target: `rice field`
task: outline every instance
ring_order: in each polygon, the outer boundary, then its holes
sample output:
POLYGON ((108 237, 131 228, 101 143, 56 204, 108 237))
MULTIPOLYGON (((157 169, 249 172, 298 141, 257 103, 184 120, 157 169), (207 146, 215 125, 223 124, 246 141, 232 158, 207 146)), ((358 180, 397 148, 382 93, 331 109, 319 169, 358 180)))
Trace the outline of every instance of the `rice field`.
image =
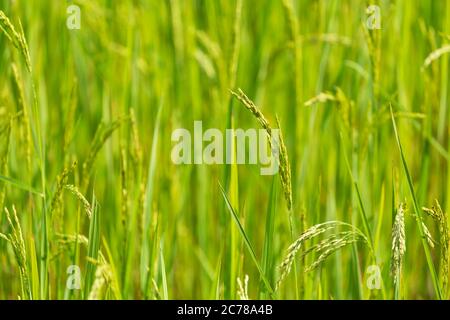
POLYGON ((0 299, 93 299, 321 299, 449 299, 450 129, 449 93, 450 1, 388 0, 281 0, 204 0, 50 1, 0 0, 0 299), (275 174, 262 174, 262 163, 252 160, 251 137, 217 140, 227 130, 260 130, 264 150, 277 157, 275 174), (181 129, 193 139, 181 159, 195 159, 189 163, 174 163, 174 133, 181 129), (217 149, 208 144, 206 129, 214 129, 217 149), (195 134, 194 126, 201 120, 203 136, 195 134), (239 149, 241 141, 248 142, 246 149, 239 149))

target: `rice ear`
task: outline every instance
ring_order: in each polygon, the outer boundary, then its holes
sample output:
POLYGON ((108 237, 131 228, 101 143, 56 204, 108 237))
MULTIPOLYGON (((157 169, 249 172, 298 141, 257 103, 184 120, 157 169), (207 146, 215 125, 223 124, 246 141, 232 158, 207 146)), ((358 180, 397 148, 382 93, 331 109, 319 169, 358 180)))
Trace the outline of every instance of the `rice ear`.
POLYGON ((448 226, 447 213, 443 212, 438 200, 435 200, 435 205, 431 208, 422 207, 422 210, 434 219, 438 223, 439 229, 439 233, 440 255, 439 276, 442 289, 443 297, 446 298, 448 294, 449 272, 449 245, 450 237, 449 230, 448 226))
MULTIPOLYGON (((274 147, 278 151, 279 155, 279 170, 281 183, 283 188, 284 194, 287 204, 288 211, 292 209, 292 193, 291 170, 286 147, 284 141, 281 129, 279 129, 279 139, 273 139, 272 129, 268 121, 263 114, 259 109, 245 94, 241 89, 238 89, 237 92, 231 91, 234 96, 251 112, 261 125, 266 131, 269 137, 269 141, 274 141, 279 145, 271 146, 273 151, 274 147)), ((280 128, 280 125, 278 117, 276 119, 278 128, 280 128)))
POLYGON ((16 31, 14 26, 9 19, 1 9, 0 12, 0 29, 17 50, 21 53, 26 63, 27 69, 31 75, 32 70, 31 65, 31 60, 29 52, 21 22, 19 20, 19 31, 16 31))
POLYGON ((333 234, 327 237, 316 245, 303 252, 302 257, 310 253, 314 253, 317 257, 310 265, 306 267, 305 272, 309 272, 312 271, 318 267, 331 255, 341 248, 355 242, 362 242, 367 244, 368 240, 360 230, 352 225, 341 221, 328 221, 323 223, 317 224, 311 227, 302 233, 297 240, 292 243, 287 250, 287 254, 279 268, 281 273, 277 282, 275 291, 277 290, 290 271, 293 263, 297 254, 305 245, 306 241, 311 240, 331 230, 338 230, 338 228, 344 228, 349 230, 341 232, 337 231, 333 234))
POLYGON ((403 260, 404 255, 406 251, 405 230, 404 213, 405 215, 406 205, 403 203, 401 203, 398 208, 396 212, 394 223, 392 229, 392 247, 391 270, 391 274, 394 279, 394 284, 398 284, 400 281, 401 271, 403 260))
POLYGON ((422 70, 424 70, 428 67, 435 61, 445 54, 450 53, 450 45, 446 45, 430 53, 425 60, 423 66, 422 65, 422 70))
POLYGON ((92 217, 93 211, 92 207, 84 196, 79 190, 76 186, 72 185, 65 185, 64 188, 71 192, 83 205, 85 211, 89 218, 91 218, 92 217))

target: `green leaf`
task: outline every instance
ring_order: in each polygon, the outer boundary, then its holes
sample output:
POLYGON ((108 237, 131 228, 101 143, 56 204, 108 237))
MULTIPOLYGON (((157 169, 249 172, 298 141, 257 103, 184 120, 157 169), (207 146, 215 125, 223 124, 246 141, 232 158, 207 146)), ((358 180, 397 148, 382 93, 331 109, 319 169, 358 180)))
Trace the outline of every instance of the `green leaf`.
POLYGON ((251 257, 255 264, 266 287, 270 294, 273 294, 273 290, 262 269, 259 263, 252 245, 251 244, 244 229, 241 224, 238 217, 227 196, 223 188, 219 183, 220 188, 223 196, 226 202, 227 207, 231 215, 233 220, 236 224, 238 228, 239 232, 242 237, 251 256, 251 257))

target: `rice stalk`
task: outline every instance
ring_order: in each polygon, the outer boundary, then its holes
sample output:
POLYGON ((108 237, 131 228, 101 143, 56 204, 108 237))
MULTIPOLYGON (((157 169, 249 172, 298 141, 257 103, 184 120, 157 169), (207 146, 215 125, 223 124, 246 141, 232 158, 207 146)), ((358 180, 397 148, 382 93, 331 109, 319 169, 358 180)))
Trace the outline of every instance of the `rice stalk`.
POLYGON ((121 226, 123 231, 122 240, 122 244, 121 257, 122 261, 127 261, 128 250, 127 246, 128 238, 128 231, 127 233, 128 226, 127 222, 129 217, 128 214, 128 185, 127 181, 128 177, 127 166, 127 154, 124 148, 122 146, 120 156, 120 160, 121 166, 120 164, 121 190, 122 188, 121 197, 121 226))
MULTIPOLYGON (((199 44, 203 48, 202 52, 205 51, 205 58, 209 59, 214 66, 213 68, 214 73, 217 75, 219 83, 223 85, 227 83, 227 75, 230 79, 234 73, 230 74, 233 70, 235 65, 237 71, 237 62, 232 61, 230 64, 230 68, 228 71, 226 67, 226 62, 223 56, 222 50, 218 43, 212 40, 209 35, 202 31, 198 30, 194 33, 199 44)), ((238 45, 237 39, 233 36, 232 51, 232 60, 237 55, 238 45)))
POLYGON ((313 106, 317 104, 323 104, 329 102, 335 102, 337 105, 339 111, 339 115, 345 128, 347 133, 350 132, 351 126, 351 119, 352 101, 349 101, 342 89, 336 86, 335 93, 328 91, 322 92, 306 101, 304 104, 305 107, 309 107, 313 106))
POLYGON ((155 301, 156 300, 162 300, 162 295, 154 278, 152 278, 153 292, 155 301))
POLYGON ((128 177, 127 170, 127 156, 126 152, 124 148, 121 148, 120 157, 121 162, 120 160, 121 166, 120 165, 121 187, 122 190, 121 195, 121 223, 124 231, 125 229, 126 231, 126 222, 128 210, 128 201, 127 178, 128 177))
POLYGON ((72 185, 64 185, 64 188, 71 192, 82 204, 86 213, 90 220, 93 214, 93 210, 91 206, 87 200, 84 196, 79 190, 76 186, 72 185))
POLYGON ((426 58, 422 67, 422 70, 424 70, 428 67, 435 61, 445 54, 450 53, 450 45, 446 45, 430 53, 426 58))
POLYGON ((244 278, 244 282, 243 284, 241 280, 238 276, 237 280, 238 288, 237 294, 240 300, 249 300, 248 290, 249 276, 246 274, 244 278))
POLYGON ((393 277, 396 294, 398 298, 400 285, 402 264, 403 264, 403 258, 406 251, 405 228, 404 216, 406 209, 406 205, 403 203, 401 203, 398 208, 396 212, 395 218, 392 229, 392 244, 391 248, 392 252, 391 259, 391 274, 393 277))
POLYGON ((93 140, 90 147, 90 150, 86 159, 83 164, 82 168, 83 172, 82 177, 83 177, 82 190, 86 191, 89 181, 89 179, 92 167, 98 153, 107 140, 112 134, 127 118, 120 118, 108 124, 101 122, 97 129, 93 140))
POLYGON ((361 241, 365 239, 359 232, 350 231, 350 232, 341 233, 338 237, 334 237, 328 238, 320 245, 315 248, 315 252, 318 257, 317 257, 315 261, 305 268, 305 272, 309 272, 314 270, 320 266, 327 258, 341 248, 353 243, 361 241))
POLYGON ((63 144, 63 150, 66 157, 69 155, 69 149, 71 142, 73 138, 73 133, 75 121, 75 115, 77 110, 78 98, 77 93, 78 85, 78 81, 75 79, 71 90, 70 95, 67 114, 65 118, 64 134, 63 139, 64 139, 63 144))
POLYGON ((284 141, 279 119, 276 115, 276 120, 279 131, 279 142, 277 140, 276 143, 279 143, 279 155, 280 166, 279 168, 282 187, 287 204, 288 210, 291 210, 292 206, 292 195, 291 170, 289 161, 286 147, 284 141))
MULTIPOLYGON (((85 235, 81 234, 65 234, 56 232, 54 235, 55 235, 55 239, 57 243, 60 248, 61 252, 65 252, 65 251, 68 246, 76 244, 77 245, 81 245, 88 249, 89 241, 89 240, 85 235)), ((106 261, 105 255, 103 253, 101 249, 100 248, 98 255, 100 261, 106 261)), ((89 257, 87 257, 88 260, 93 260, 89 257)))
POLYGON ((74 161, 69 168, 64 168, 63 172, 59 176, 58 174, 56 185, 56 189, 52 198, 51 202, 50 212, 50 216, 57 220, 61 218, 61 208, 63 192, 64 188, 67 184, 67 181, 70 173, 74 171, 77 165, 77 161, 74 161))
POLYGON ((294 114, 297 114, 296 109, 301 107, 301 100, 303 95, 302 78, 303 74, 302 61, 302 49, 301 45, 302 39, 299 33, 299 20, 295 12, 294 4, 292 0, 283 0, 282 2, 284 10, 285 15, 288 22, 289 35, 292 45, 293 49, 294 63, 294 71, 295 99, 295 107, 293 110, 294 114))
MULTIPOLYGON (((281 183, 283 188, 284 194, 287 204, 288 211, 292 209, 292 194, 291 171, 290 163, 289 162, 286 148, 282 134, 280 129, 279 140, 275 142, 279 145, 273 146, 271 144, 272 150, 277 150, 279 154, 279 170, 281 183)), ((237 92, 231 91, 231 92, 253 115, 267 133, 269 137, 269 143, 272 143, 272 134, 272 130, 268 121, 259 109, 245 94, 240 88, 237 92)), ((277 123, 279 128, 279 121, 277 117, 277 123)))
POLYGON ((422 210, 434 219, 438 224, 439 228, 440 242, 439 240, 440 248, 440 262, 439 275, 443 296, 445 299, 448 295, 449 271, 449 241, 450 236, 449 232, 447 215, 442 209, 437 199, 434 207, 430 208, 423 207, 422 210))
POLYGON ((272 135, 271 128, 268 121, 259 109, 245 94, 241 89, 238 89, 237 92, 231 91, 232 94, 250 111, 260 124, 266 131, 271 138, 272 135))
POLYGON ((88 300, 102 300, 106 298, 107 292, 110 288, 112 283, 113 276, 112 275, 111 269, 109 265, 105 263, 101 263, 97 268, 93 284, 88 296, 88 300))
POLYGON ((314 97, 308 100, 304 103, 304 106, 309 107, 321 103, 325 103, 331 101, 337 101, 337 98, 330 92, 322 92, 320 93, 314 97))
POLYGON ((28 269, 27 260, 26 248, 21 226, 19 221, 15 207, 13 205, 12 210, 12 215, 10 211, 5 207, 6 217, 11 230, 9 234, 1 234, 0 232, 0 237, 10 243, 12 246, 17 263, 19 268, 20 280, 22 292, 22 298, 28 300, 32 299, 31 288, 28 269))
POLYGON ((367 43, 370 61, 371 63, 371 72, 373 83, 373 95, 377 102, 379 94, 380 75, 381 59, 381 34, 380 30, 375 29, 370 31, 365 27, 363 27, 364 35, 367 43))
POLYGON ((390 111, 393 128, 395 137, 400 155, 402 165, 408 184, 408 188, 410 192, 413 202, 414 212, 416 216, 417 225, 421 238, 421 240, 427 262, 428 268, 432 277, 433 287, 437 298, 442 300, 442 295, 437 273, 433 262, 428 242, 426 239, 423 228, 423 220, 419 207, 411 176, 406 160, 402 145, 397 128, 393 112, 392 105, 390 105, 390 111))
POLYGON ((31 139, 30 122, 28 110, 25 100, 25 95, 21 77, 18 69, 16 65, 12 62, 13 80, 13 89, 15 90, 18 108, 19 112, 21 112, 21 120, 22 127, 21 125, 22 131, 21 138, 23 137, 25 145, 25 151, 26 159, 28 170, 31 170, 31 139))
POLYGON ((9 19, 1 9, 0 12, 0 28, 8 39, 13 45, 21 53, 25 60, 27 68, 31 75, 32 70, 31 65, 31 60, 28 48, 22 26, 21 22, 19 20, 19 31, 16 31, 14 26, 9 19))
POLYGON ((140 143, 138 130, 135 112, 134 108, 130 108, 130 121, 132 136, 133 146, 131 154, 135 165, 140 165, 142 161, 142 152, 141 143, 140 143))
POLYGON ((337 44, 342 45, 348 47, 352 45, 352 39, 346 36, 338 35, 340 34, 328 33, 323 33, 321 34, 316 34, 304 35, 300 36, 300 41, 302 44, 309 43, 317 43, 319 42, 333 44, 337 44))
POLYGON ((279 267, 280 271, 280 276, 277 282, 276 289, 277 291, 283 281, 290 272, 293 263, 297 254, 305 245, 306 241, 311 240, 331 230, 335 230, 340 227, 349 228, 351 231, 341 232, 337 232, 323 240, 318 244, 303 252, 302 257, 310 253, 316 253, 317 258, 305 269, 305 273, 313 270, 320 266, 329 256, 341 248, 357 241, 362 241, 368 244, 368 240, 360 230, 350 224, 338 221, 329 221, 323 223, 317 224, 309 228, 305 231, 288 247, 286 256, 279 267))
POLYGON ((434 240, 431 234, 431 233, 428 228, 424 222, 422 222, 423 230, 424 230, 424 234, 428 243, 431 248, 434 248, 435 241, 434 240))
POLYGON ((81 234, 66 234, 57 233, 55 234, 58 244, 64 246, 75 243, 80 244, 87 246, 88 244, 88 238, 85 236, 81 234))
POLYGON ((229 74, 230 79, 229 80, 229 87, 234 88, 236 83, 238 64, 240 47, 241 23, 242 10, 243 0, 236 0, 235 19, 232 33, 231 56, 231 60, 229 74))
POLYGON ((195 36, 198 41, 206 51, 207 53, 212 59, 216 64, 221 60, 222 60, 222 51, 218 43, 212 40, 205 32, 200 30, 196 30, 195 35, 195 36))
MULTIPOLYGON (((10 141, 11 127, 11 121, 4 123, 0 123, 0 174, 5 174, 7 169, 8 156, 9 150, 10 141)), ((6 194, 6 189, 5 182, 0 181, 0 208, 4 207, 3 206, 6 194)))

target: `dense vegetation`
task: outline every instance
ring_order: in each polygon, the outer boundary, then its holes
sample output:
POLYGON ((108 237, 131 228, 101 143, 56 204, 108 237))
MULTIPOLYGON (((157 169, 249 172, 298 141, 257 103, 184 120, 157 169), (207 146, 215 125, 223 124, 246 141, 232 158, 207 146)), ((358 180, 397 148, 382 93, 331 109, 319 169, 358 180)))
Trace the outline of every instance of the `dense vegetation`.
POLYGON ((80 9, 80 29, 67 28, 68 19, 77 19, 70 1, 0 1, 0 244, 0 299, 228 299, 232 298, 315 299, 448 299, 449 258, 447 214, 450 210, 449 105, 450 2, 410 0, 385 1, 315 0, 187 0, 74 1, 80 9), (204 128, 242 128, 281 129, 279 175, 260 175, 260 165, 176 165, 171 161, 172 132, 180 127, 192 131, 195 120, 202 120, 204 128), (369 28, 368 19, 377 19, 376 11, 365 12, 372 3, 379 7, 381 29, 369 28))

